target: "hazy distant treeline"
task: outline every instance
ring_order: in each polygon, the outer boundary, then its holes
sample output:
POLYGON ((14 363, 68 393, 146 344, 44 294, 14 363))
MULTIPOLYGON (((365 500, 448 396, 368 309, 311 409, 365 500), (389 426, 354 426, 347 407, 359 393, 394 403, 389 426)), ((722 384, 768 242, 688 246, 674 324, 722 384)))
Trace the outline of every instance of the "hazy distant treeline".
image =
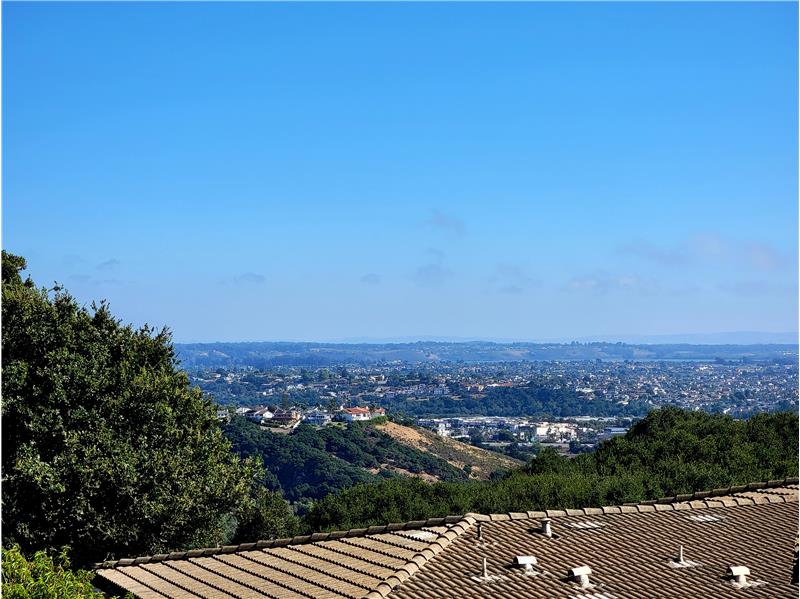
POLYGON ((349 344, 274 342, 250 342, 242 343, 175 344, 175 349, 184 368, 251 367, 262 369, 279 366, 296 366, 317 367, 347 364, 361 364, 365 365, 399 361, 413 363, 444 361, 483 362, 545 361, 564 360, 630 360, 635 361, 680 360, 728 360, 797 362, 798 345, 783 344, 737 345, 692 345, 688 344, 638 345, 618 343, 581 343, 561 344, 466 342, 461 343, 427 342, 389 344, 349 344))

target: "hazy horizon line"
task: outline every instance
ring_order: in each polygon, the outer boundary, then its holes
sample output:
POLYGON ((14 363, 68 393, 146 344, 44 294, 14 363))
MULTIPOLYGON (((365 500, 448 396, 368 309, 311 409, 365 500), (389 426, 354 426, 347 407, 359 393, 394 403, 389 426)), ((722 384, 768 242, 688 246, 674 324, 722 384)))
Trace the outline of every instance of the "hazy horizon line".
POLYGON ((375 337, 363 336, 346 337, 322 340, 302 339, 218 340, 211 341, 203 340, 174 341, 175 345, 197 345, 263 343, 298 343, 311 344, 368 345, 430 343, 492 343, 496 344, 515 343, 532 343, 536 344, 549 343, 557 344, 584 343, 621 343, 635 345, 664 345, 675 344, 698 345, 798 345, 800 341, 800 332, 782 331, 777 332, 759 331, 727 331, 712 333, 652 334, 625 334, 591 335, 574 337, 536 338, 515 338, 476 336, 423 335, 375 337))

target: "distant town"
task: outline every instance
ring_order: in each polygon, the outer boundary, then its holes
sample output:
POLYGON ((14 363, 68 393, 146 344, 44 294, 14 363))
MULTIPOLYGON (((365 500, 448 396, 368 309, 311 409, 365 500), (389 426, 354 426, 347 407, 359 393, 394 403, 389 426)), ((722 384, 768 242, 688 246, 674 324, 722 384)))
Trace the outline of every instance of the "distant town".
MULTIPOLYGON (((634 419, 628 418, 579 416, 550 422, 521 417, 486 417, 428 418, 419 419, 415 424, 432 430, 442 437, 447 437, 499 452, 517 454, 534 453, 539 446, 552 446, 564 453, 579 453, 593 449, 598 442, 626 433, 634 419)), ((233 413, 276 433, 289 433, 301 424, 323 427, 340 423, 365 422, 387 417, 384 408, 368 407, 348 407, 340 406, 332 409, 316 407, 306 409, 300 408, 240 407, 233 409, 220 408, 217 413, 218 420, 229 420, 233 413)))
POLYGON ((262 370, 251 367, 194 369, 189 372, 191 382, 213 397, 220 407, 219 418, 228 418, 233 412, 276 432, 288 433, 302 423, 317 426, 363 421, 387 416, 432 429, 440 435, 496 450, 533 451, 537 444, 551 445, 575 453, 591 450, 599 441, 625 433, 631 425, 653 408, 671 406, 744 417, 760 412, 798 409, 798 364, 784 360, 695 362, 593 361, 497 362, 468 364, 447 362, 311 368, 283 366, 262 370))

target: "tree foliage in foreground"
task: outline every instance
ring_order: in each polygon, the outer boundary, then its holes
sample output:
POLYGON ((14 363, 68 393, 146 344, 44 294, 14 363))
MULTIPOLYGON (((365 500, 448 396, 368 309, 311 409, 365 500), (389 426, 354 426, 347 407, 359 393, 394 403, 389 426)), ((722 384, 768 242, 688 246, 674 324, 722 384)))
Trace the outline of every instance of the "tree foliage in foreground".
POLYGON ((752 482, 798 476, 798 416, 793 413, 759 414, 744 422, 725 416, 668 408, 652 412, 625 435, 603 443, 596 452, 568 459, 549 449, 542 452, 524 468, 495 481, 427 484, 416 480, 391 480, 371 485, 359 485, 316 502, 304 520, 310 530, 342 529, 472 512, 490 513, 533 510, 576 508, 633 502, 752 482))
POLYGON ((24 552, 70 546, 76 563, 222 543, 228 540, 238 520, 257 521, 258 499, 250 496, 254 480, 263 476, 256 461, 243 461, 232 453, 218 426, 212 404, 196 389, 190 389, 186 375, 177 368, 169 332, 121 325, 105 304, 86 309, 62 289, 40 289, 19 274, 25 267, 24 259, 3 252, 2 277, 2 460, 3 544, 18 543, 24 552))
POLYGON ((55 558, 42 551, 38 551, 29 560, 21 553, 20 546, 16 545, 8 549, 2 548, 2 596, 6 599, 103 599, 104 595, 94 589, 92 585, 93 573, 83 570, 73 571, 69 570, 70 563, 66 551, 61 551, 55 558))
POLYGON ((252 495, 238 513, 238 523, 235 534, 227 542, 235 544, 279 538, 288 538, 298 533, 300 525, 299 519, 292 512, 280 493, 269 490, 260 482, 255 485, 252 495))

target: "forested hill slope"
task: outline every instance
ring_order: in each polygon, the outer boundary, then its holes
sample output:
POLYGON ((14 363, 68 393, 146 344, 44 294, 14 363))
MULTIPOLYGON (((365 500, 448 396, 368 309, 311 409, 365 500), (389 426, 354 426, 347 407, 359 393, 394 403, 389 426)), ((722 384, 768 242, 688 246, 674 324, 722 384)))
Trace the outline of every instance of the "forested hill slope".
POLYGON ((654 499, 754 482, 798 477, 798 415, 792 412, 759 414, 747 420, 735 420, 728 416, 667 408, 652 412, 625 435, 602 442, 596 452, 571 459, 558 455, 553 449, 544 449, 527 465, 495 480, 426 484, 412 479, 394 479, 371 485, 360 485, 316 502, 304 519, 305 525, 311 531, 360 528, 382 523, 416 520, 470 512, 491 513, 593 507, 654 499))
POLYGON ((439 440, 434 434, 391 423, 382 424, 360 423, 345 426, 329 426, 320 430, 303 424, 289 435, 266 430, 237 416, 224 426, 224 433, 231 442, 234 451, 243 457, 255 456, 260 457, 267 472, 266 485, 273 490, 280 490, 289 501, 304 502, 321 498, 331 493, 362 483, 397 477, 414 477, 430 482, 454 482, 489 478, 493 472, 519 467, 522 463, 501 455, 471 447, 453 440, 439 440))

